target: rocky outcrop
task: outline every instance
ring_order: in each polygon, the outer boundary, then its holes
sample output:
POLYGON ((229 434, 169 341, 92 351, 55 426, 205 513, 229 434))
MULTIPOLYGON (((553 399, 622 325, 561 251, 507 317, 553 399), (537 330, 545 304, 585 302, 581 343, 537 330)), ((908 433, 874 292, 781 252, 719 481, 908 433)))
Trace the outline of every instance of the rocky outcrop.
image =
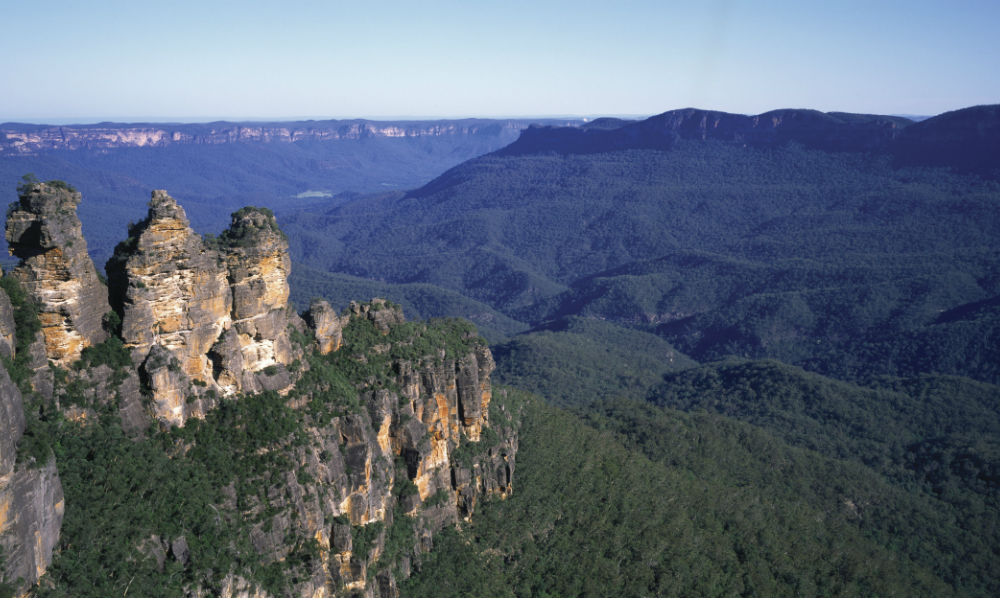
POLYGON ((351 302, 349 306, 350 316, 366 319, 372 322, 377 330, 384 335, 388 333, 391 327, 405 322, 402 310, 399 306, 380 298, 375 298, 367 303, 351 302))
POLYGON ((153 191, 146 220, 130 228, 128 240, 119 245, 107 267, 113 305, 122 317, 122 337, 152 393, 155 417, 167 423, 182 425, 187 418, 203 415, 216 404, 216 397, 267 390, 287 390, 292 381, 286 366, 298 357, 289 338, 288 276, 291 268, 287 241, 269 210, 249 207, 234 213, 231 228, 207 242, 192 230, 183 208, 163 190, 153 191))
MULTIPOLYGON (((19 360, 34 372, 29 381, 44 401, 38 415, 53 409, 80 427, 113 426, 115 414, 132 437, 145 436, 151 414, 163 424, 183 426, 191 417, 206 417, 223 395, 271 391, 235 400, 225 428, 236 431, 259 422, 260 406, 281 406, 278 433, 252 451, 276 460, 220 474, 221 502, 211 504, 216 516, 245 524, 239 548, 252 547, 252 560, 294 571, 284 584, 254 577, 254 568, 199 572, 185 590, 191 594, 385 595, 398 593, 397 575, 406 575, 442 528, 470 517, 483 497, 510 494, 518 435, 503 395, 496 401, 490 382, 494 361, 486 344, 466 322, 407 323, 399 306, 383 299, 351 304, 341 316, 325 301, 314 302, 307 316, 316 336, 315 352, 306 356, 305 322, 288 308, 288 244, 269 210, 250 207, 234 213, 231 227, 218 237, 203 239, 192 231, 182 208, 163 191, 155 191, 145 220, 133 227, 108 264, 110 304, 121 319, 121 334, 82 356, 69 371, 49 369, 44 328, 19 360)), ((0 529, 6 583, 21 578, 20 593, 35 583, 50 563, 63 513, 62 491, 53 459, 16 458, 25 422, 20 393, 3 371, 0 380, 0 529)), ((166 568, 191 569, 203 544, 193 543, 190 529, 136 540, 135 551, 152 558, 162 574, 166 568)), ((5 330, 13 331, 11 303, 0 293, 0 351, 5 330)), ((177 458, 203 442, 178 443, 169 453, 177 458)), ((27 234, 20 234, 22 254, 27 255, 27 234)))
POLYGON ((121 315, 121 335, 136 364, 140 366, 152 390, 158 418, 172 424, 182 425, 186 417, 204 413, 210 401, 185 402, 190 381, 197 381, 217 389, 209 352, 222 333, 231 326, 232 294, 228 283, 224 255, 218 250, 206 248, 200 236, 191 229, 184 210, 163 189, 152 192, 147 219, 130 228, 128 240, 119 245, 107 267, 112 302, 121 315))
POLYGON ((200 237, 190 227, 184 210, 164 190, 153 191, 147 218, 130 230, 124 256, 118 254, 123 269, 107 269, 116 289, 124 288, 122 311, 122 338, 135 357, 144 359, 156 344, 174 353, 183 364, 184 372, 192 377, 210 378, 211 366, 205 357, 212 344, 230 321, 231 296, 221 253, 205 248, 200 237))
POLYGON ((338 350, 342 344, 342 329, 349 317, 341 317, 330 305, 325 299, 314 299, 311 303, 308 311, 305 316, 306 321, 314 333, 318 346, 319 353, 325 355, 338 350))
MULTIPOLYGON (((360 408, 307 429, 309 441, 298 448, 292 462, 297 465, 268 496, 268 505, 279 513, 256 526, 252 538, 255 550, 271 560, 282 560, 294 550, 295 540, 312 539, 317 541, 321 558, 295 577, 302 582, 293 595, 381 595, 397 593, 396 578, 433 545, 435 533, 471 516, 478 502, 491 495, 506 496, 512 490, 513 460, 517 450, 517 435, 504 393, 495 405, 490 380, 494 364, 487 345, 472 337, 448 350, 438 347, 426 356, 412 359, 412 350, 431 326, 417 324, 399 333, 404 322, 400 308, 378 298, 369 303, 353 303, 341 321, 344 343, 329 360, 383 365, 382 371, 365 382, 359 394, 360 408), (374 344, 362 347, 351 336, 366 336, 365 328, 375 334, 374 344), (497 424, 490 421, 490 413, 502 416, 497 424), (389 547, 388 538, 395 538, 396 547, 389 547)), ((292 392, 293 405, 303 407, 325 392, 297 392, 292 392)), ((313 303, 313 324, 334 313, 325 303, 313 303)))
POLYGON ((78 359, 83 348, 99 343, 106 338, 101 319, 109 310, 106 288, 100 281, 89 256, 76 210, 81 194, 62 182, 24 184, 19 189, 19 201, 8 214, 6 236, 10 252, 22 260, 12 273, 37 303, 47 357, 61 367, 78 359))
POLYGON ((291 268, 287 238, 280 230, 271 211, 265 208, 247 207, 233 214, 231 227, 222 233, 221 240, 225 251, 229 282, 232 294, 232 330, 228 333, 232 339, 223 341, 224 345, 236 345, 233 350, 216 352, 227 364, 217 371, 217 381, 223 388, 252 392, 273 388, 272 379, 259 377, 262 371, 281 369, 294 360, 292 345, 288 335, 289 317, 288 303, 289 293, 288 278, 291 268))
MULTIPOLYGON (((0 354, 9 358, 13 358, 15 353, 15 337, 16 327, 14 319, 13 308, 10 299, 4 290, 0 289, 0 354)), ((0 271, 0 277, 2 277, 2 271, 0 271)))
POLYGON ((16 453, 25 425, 21 395, 4 368, 0 367, 0 551, 4 556, 2 579, 4 583, 14 585, 16 592, 22 594, 44 574, 52 559, 53 550, 58 542, 64 507, 62 489, 53 457, 41 466, 30 458, 22 464, 16 463, 16 453))

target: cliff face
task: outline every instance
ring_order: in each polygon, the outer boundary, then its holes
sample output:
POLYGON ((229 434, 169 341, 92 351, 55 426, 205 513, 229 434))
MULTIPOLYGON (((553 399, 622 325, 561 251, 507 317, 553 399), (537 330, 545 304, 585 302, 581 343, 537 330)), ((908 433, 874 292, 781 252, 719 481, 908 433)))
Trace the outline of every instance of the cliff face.
POLYGON ((156 418, 179 425, 192 416, 201 417, 216 404, 215 397, 289 387, 291 382, 285 366, 294 359, 288 335, 288 275, 291 269, 287 242, 268 210, 247 208, 234 214, 232 226, 210 245, 192 230, 183 208, 163 190, 153 192, 147 219, 131 228, 129 240, 119 245, 107 268, 113 303, 122 317, 122 338, 153 392, 156 418))
MULTIPOLYGON (((437 347, 429 355, 414 357, 413 350, 431 330, 418 324, 406 323, 399 308, 377 299, 365 304, 353 303, 342 319, 345 345, 313 365, 359 363, 371 368, 359 394, 360 410, 306 428, 311 441, 294 455, 297 468, 286 476, 290 499, 280 513, 256 528, 253 538, 256 550, 277 560, 293 551, 288 539, 316 539, 323 558, 299 577, 305 581, 292 591, 296 595, 344 594, 395 595, 397 574, 406 574, 420 553, 429 549, 438 530, 471 516, 478 501, 490 495, 506 496, 512 489, 513 459, 517 449, 517 437, 502 397, 492 414, 502 417, 492 424, 490 418, 492 356, 484 343, 468 337, 452 351, 437 347), (389 542, 389 538, 409 540, 401 547, 389 542)), ((289 397, 298 406, 314 400, 318 394, 304 386, 289 397)))
MULTIPOLYGON (((12 585, 17 593, 22 594, 42 576, 51 563, 54 549, 57 543, 64 510, 63 494, 54 459, 40 465, 30 459, 21 464, 16 463, 17 449, 25 427, 25 419, 21 394, 9 377, 5 369, 0 366, 0 551, 5 557, 0 578, 4 583, 12 585)), ((0 303, 6 302, 10 308, 5 296, 0 303)))
POLYGON ((458 121, 417 121, 383 122, 360 120, 339 120, 271 123, 213 123, 203 125, 112 124, 65 126, 39 126, 12 124, 0 125, 0 155, 22 155, 51 150, 101 149, 140 147, 160 147, 185 144, 212 145, 235 143, 261 143, 322 142, 371 138, 428 137, 441 136, 465 136, 481 134, 495 135, 506 133, 514 137, 517 131, 527 126, 528 121, 506 120, 502 121, 465 119, 458 121))
POLYGON ((83 348, 102 342, 107 337, 102 327, 102 316, 108 312, 107 291, 99 279, 87 251, 87 246, 76 211, 82 195, 64 184, 54 183, 33 183, 19 189, 19 201, 7 215, 6 237, 11 253, 22 260, 12 272, 38 304, 47 357, 61 367, 78 359, 83 348))
POLYGON ((218 352, 219 356, 232 356, 236 364, 226 365, 218 377, 219 384, 225 388, 252 392, 267 388, 256 375, 264 369, 282 368, 294 360, 291 343, 288 336, 288 299, 289 295, 288 278, 291 268, 287 239, 278 227, 273 215, 266 209, 247 208, 234 213, 231 227, 220 236, 226 248, 226 262, 233 299, 232 309, 233 337, 238 348, 237 352, 218 352))
MULTIPOLYGON (((27 381, 38 391, 31 400, 33 438, 54 440, 73 433, 73 427, 122 428, 136 439, 147 435, 150 417, 161 422, 157 440, 169 460, 216 461, 234 443, 242 444, 225 472, 205 473, 212 487, 183 500, 208 503, 215 520, 233 524, 206 559, 205 546, 215 543, 176 523, 135 524, 142 535, 125 541, 137 568, 149 569, 149 557, 164 577, 167 557, 181 565, 185 593, 197 595, 395 595, 397 575, 405 577, 442 528, 471 517, 482 498, 510 494, 517 443, 516 414, 502 394, 495 400, 490 380, 495 363, 486 344, 466 322, 407 323, 399 307, 381 299, 352 304, 340 315, 325 301, 314 302, 307 316, 311 328, 288 307, 289 245, 269 210, 249 207, 234 213, 231 226, 217 238, 203 239, 192 231, 182 208, 164 191, 155 191, 145 220, 133 227, 108 264, 110 305, 121 317, 120 334, 88 353, 66 370, 48 370, 44 334, 26 350, 27 381), (292 574, 279 584, 256 575, 257 566, 292 574), (66 417, 60 424, 39 417, 54 412, 66 417), (267 438, 257 442, 250 429, 267 438)), ((24 402, 5 372, 0 372, 0 540, 5 552, 6 582, 22 576, 25 591, 50 565, 59 534, 64 502, 55 462, 15 464, 18 443, 25 428, 24 402)), ((7 225, 26 272, 33 258, 52 251, 61 257, 73 256, 79 230, 65 224, 79 196, 58 194, 74 202, 16 209, 7 225), (34 220, 17 212, 55 216, 34 220)), ((129 497, 129 478, 110 465, 92 470, 91 477, 117 473, 110 502, 141 503, 147 499, 129 497)), ((0 352, 14 346, 12 308, 0 292, 0 352)), ((37 285, 30 296, 41 303, 55 295, 37 285)), ((66 292, 57 306, 78 306, 79 300, 66 292)), ((74 553, 78 540, 63 547, 62 553, 74 553)), ((123 439, 118 430, 101 439, 123 439)), ((47 198, 51 184, 37 188, 47 198)))

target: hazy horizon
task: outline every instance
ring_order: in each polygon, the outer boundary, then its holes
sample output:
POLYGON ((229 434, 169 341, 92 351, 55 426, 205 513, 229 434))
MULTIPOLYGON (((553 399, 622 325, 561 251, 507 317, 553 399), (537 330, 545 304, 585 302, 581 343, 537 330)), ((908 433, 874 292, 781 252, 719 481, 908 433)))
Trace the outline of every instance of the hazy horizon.
MULTIPOLYGON (((37 120, 0 120, 0 125, 61 126, 91 126, 103 124, 130 125, 155 124, 160 125, 191 125, 217 123, 275 123, 340 121, 402 122, 476 120, 568 120, 591 121, 602 118, 614 118, 626 120, 642 120, 666 112, 688 108, 700 109, 702 107, 677 107, 650 114, 603 114, 581 115, 577 114, 491 115, 436 116, 432 115, 345 116, 235 117, 218 116, 202 117, 189 117, 143 116, 133 117, 53 118, 45 121, 37 120)), ((882 113, 887 116, 902 117, 918 121, 937 116, 934 114, 923 114, 882 113)), ((782 107, 768 110, 775 110, 796 109, 791 107, 782 107)), ((943 112, 949 112, 970 107, 957 107, 943 112)), ((732 113, 753 116, 761 113, 732 113)), ((803 110, 811 110, 807 107, 797 107, 803 110)), ((850 112, 834 110, 825 112, 850 112)))
POLYGON ((97 4, 40 0, 29 3, 3 1, 8 24, 3 41, 7 57, 0 65, 0 122, 79 124, 112 120, 118 122, 192 122, 302 119, 293 115, 387 120, 441 118, 528 118, 658 114, 672 108, 694 107, 747 115, 791 107, 859 113, 932 115, 969 106, 1000 102, 1000 83, 994 64, 1000 45, 994 26, 1000 19, 1000 3, 987 0, 883 2, 852 0, 826 3, 726 0, 686 3, 643 0, 612 5, 594 1, 511 2, 500 5, 446 1, 417 4, 391 0, 375 6, 346 2, 228 3, 185 0, 163 5, 111 0, 97 4))

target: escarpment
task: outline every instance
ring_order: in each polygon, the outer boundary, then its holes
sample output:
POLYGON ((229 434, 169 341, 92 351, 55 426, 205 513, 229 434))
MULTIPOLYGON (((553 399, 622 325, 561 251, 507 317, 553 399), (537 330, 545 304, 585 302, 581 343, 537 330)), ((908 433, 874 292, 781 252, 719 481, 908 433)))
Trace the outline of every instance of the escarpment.
POLYGON ((109 310, 106 288, 100 281, 87 251, 87 246, 76 210, 82 195, 62 182, 26 183, 19 188, 19 200, 9 208, 6 225, 6 237, 10 253, 21 259, 13 274, 37 302, 47 357, 59 366, 65 366, 79 358, 83 348, 99 343, 107 337, 102 325, 102 318, 109 310))
MULTIPOLYGON (((361 593, 368 595, 394 595, 397 576, 406 574, 422 552, 432 547, 434 535, 443 527, 471 517, 479 500, 492 495, 504 497, 511 492, 517 439, 507 395, 493 405, 490 378, 494 365, 489 349, 466 322, 406 323, 399 307, 379 298, 367 303, 354 303, 338 318, 341 346, 325 354, 313 354, 310 370, 290 395, 291 404, 303 407, 311 424, 307 429, 313 442, 298 457, 292 496, 299 507, 271 519, 256 536, 259 550, 281 548, 277 540, 307 537, 317 540, 325 562, 301 577, 311 582, 295 590, 294 594, 361 593), (335 391, 318 380, 318 374, 331 368, 348 375, 356 383, 336 409, 316 402, 335 391)), ((310 316, 316 333, 327 329, 328 305, 314 302, 310 316)), ((325 343, 317 336, 317 349, 325 343)))
MULTIPOLYGON (((314 301, 303 320, 288 305, 289 244, 269 210, 249 207, 233 214, 231 227, 217 237, 195 235, 182 208, 166 192, 155 191, 145 220, 132 226, 107 266, 111 312, 103 321, 107 330, 54 369, 47 367, 41 333, 32 344, 21 321, 32 318, 22 303, 45 300, 38 288, 9 287, 14 308, 0 291, 0 354, 20 356, 19 389, 0 373, 0 542, 5 550, 5 582, 23 578, 22 594, 48 570, 41 584, 57 595, 73 595, 73 564, 100 565, 103 555, 120 557, 86 580, 103 582, 100 595, 396 595, 398 578, 407 577, 444 527, 472 518, 479 503, 490 496, 505 497, 512 492, 520 401, 492 390, 493 357, 470 323, 458 320, 407 322, 400 308, 389 301, 353 302, 340 313, 323 300, 314 301), (56 466, 68 465, 66 504, 88 523, 111 519, 113 525, 78 528, 59 541, 63 502, 56 466), (25 429, 40 459, 13 460, 25 429), (77 560, 75 554, 91 551, 98 557, 77 560), (179 482, 164 478, 187 472, 179 482)), ((20 233, 22 262, 37 254, 20 233)), ((66 254, 58 242, 43 247, 66 254)))
MULTIPOLYGON (((58 541, 64 509, 63 493, 55 462, 50 456, 41 462, 20 450, 25 424, 24 405, 20 391, 10 378, 5 368, 0 367, 0 554, 4 559, 0 572, 0 584, 10 586, 6 591, 22 595, 45 573, 52 560, 54 549, 58 541), (19 450, 23 456, 18 460, 19 450)), ((0 294, 0 312, 11 312, 11 303, 5 294, 0 294)))

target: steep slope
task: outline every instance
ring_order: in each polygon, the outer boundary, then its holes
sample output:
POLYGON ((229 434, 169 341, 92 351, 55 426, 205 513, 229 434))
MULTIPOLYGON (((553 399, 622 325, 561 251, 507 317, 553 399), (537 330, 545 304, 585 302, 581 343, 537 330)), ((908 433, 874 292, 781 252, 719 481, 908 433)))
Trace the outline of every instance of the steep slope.
MULTIPOLYGON (((294 258, 310 267, 393 283, 430 284, 456 291, 533 327, 564 316, 585 315, 652 330, 696 360, 717 360, 729 354, 774 358, 818 368, 845 378, 884 372, 912 375, 935 367, 919 357, 936 355, 930 347, 945 340, 948 347, 972 349, 962 361, 942 360, 942 371, 994 381, 992 343, 981 344, 966 319, 940 321, 941 315, 1000 296, 1000 260, 992 246, 1000 231, 996 208, 1000 194, 997 182, 928 168, 895 169, 889 156, 809 150, 792 144, 759 149, 723 141, 679 139, 669 151, 632 149, 590 154, 495 154, 468 162, 406 196, 361 200, 321 212, 309 211, 287 217, 294 258), (872 359, 859 366, 853 358, 862 346, 872 359)), ((980 310, 978 328, 994 332, 993 315, 980 310)))
MULTIPOLYGON (((6 560, 1 580, 5 590, 61 596, 174 595, 395 595, 398 582, 443 528, 470 518, 484 498, 511 495, 517 443, 517 407, 492 394, 493 356, 467 322, 407 323, 399 307, 383 300, 352 304, 342 316, 318 300, 308 316, 314 331, 289 306, 287 241, 269 210, 247 207, 233 214, 231 227, 216 238, 202 238, 191 231, 183 209, 163 191, 154 191, 146 220, 134 226, 110 263, 112 311, 104 320, 103 339, 58 365, 45 360, 45 289, 5 277, 0 318, 6 341, 13 335, 16 354, 4 362, 21 389, 0 373, 0 501, 0 543, 6 560), (47 373, 48 387, 36 384, 38 373, 47 373)), ((30 188, 43 196, 54 188, 73 201, 57 205, 60 228, 44 220, 43 236, 16 235, 23 265, 42 252, 70 255, 78 195, 51 181, 30 188)), ((9 218, 10 231, 32 230, 16 209, 9 218)))
POLYGON ((39 302, 46 357, 62 367, 78 359, 83 349, 103 341, 106 335, 102 327, 102 319, 109 310, 106 288, 100 281, 90 258, 76 211, 82 194, 61 181, 45 183, 26 181, 18 189, 19 201, 8 210, 6 225, 6 237, 11 253, 22 260, 12 273, 39 302))
POLYGON ((609 403, 605 412, 588 417, 589 424, 536 400, 529 403, 522 429, 518 476, 523 485, 509 501, 486 506, 474 524, 448 535, 401 591, 416 596, 824 596, 933 595, 959 593, 990 596, 997 586, 981 563, 978 581, 966 581, 967 567, 950 553, 957 544, 977 545, 974 531, 964 532, 941 518, 943 503, 888 484, 874 471, 789 446, 761 429, 711 414, 685 414, 627 401, 609 403), (919 543, 906 547, 901 530, 919 543), (466 562, 463 569, 453 567, 460 556, 466 562))

